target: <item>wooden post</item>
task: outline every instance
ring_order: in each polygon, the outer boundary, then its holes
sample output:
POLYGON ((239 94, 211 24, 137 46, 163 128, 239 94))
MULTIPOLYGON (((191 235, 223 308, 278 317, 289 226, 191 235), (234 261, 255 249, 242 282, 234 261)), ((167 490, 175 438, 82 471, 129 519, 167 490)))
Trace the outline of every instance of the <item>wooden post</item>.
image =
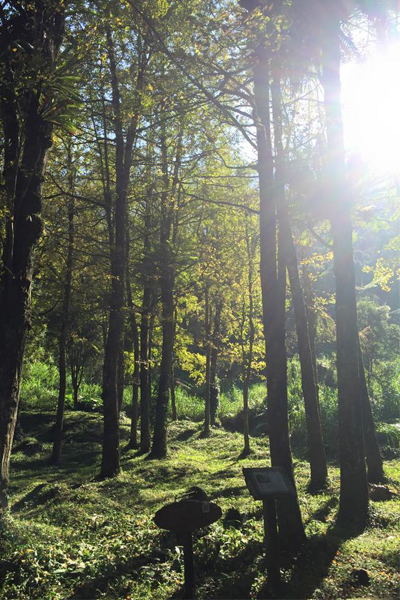
POLYGON ((183 535, 184 563, 185 590, 184 599, 192 599, 194 596, 194 569, 193 550, 193 546, 192 533, 186 531, 183 535))
POLYGON ((263 500, 264 526, 265 539, 268 582, 273 591, 279 591, 281 581, 279 563, 279 556, 278 535, 275 500, 274 498, 263 500))

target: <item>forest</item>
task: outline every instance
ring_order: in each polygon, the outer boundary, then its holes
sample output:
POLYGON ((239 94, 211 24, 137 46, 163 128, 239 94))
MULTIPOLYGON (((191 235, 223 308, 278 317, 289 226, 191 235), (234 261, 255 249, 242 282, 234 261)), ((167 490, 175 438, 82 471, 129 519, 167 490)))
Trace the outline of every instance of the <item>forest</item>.
POLYGON ((269 599, 397 599, 400 588, 400 217, 400 4, 391 0, 0 0, 0 599, 269 599))

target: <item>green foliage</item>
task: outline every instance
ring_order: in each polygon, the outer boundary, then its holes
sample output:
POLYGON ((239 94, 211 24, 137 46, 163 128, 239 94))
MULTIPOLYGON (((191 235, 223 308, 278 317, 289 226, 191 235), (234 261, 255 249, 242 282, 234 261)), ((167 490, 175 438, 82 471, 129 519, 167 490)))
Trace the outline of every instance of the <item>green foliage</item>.
MULTIPOLYGON (((204 398, 196 394, 177 386, 176 391, 176 401, 178 418, 199 422, 204 419, 204 398)), ((220 392, 219 399, 218 418, 235 416, 243 409, 243 400, 242 391, 238 386, 233 386, 231 390, 227 392, 220 392)), ((249 407, 261 410, 265 403, 266 391, 265 384, 256 384, 250 389, 249 398, 249 407)))
POLYGON ((45 410, 53 409, 56 405, 57 397, 58 375, 58 370, 51 355, 47 355, 46 359, 39 359, 25 365, 21 389, 21 401, 22 407, 37 408, 41 408, 45 410))
MULTIPOLYGON (((307 447, 307 432, 305 411, 301 385, 301 371, 298 356, 294 356, 289 363, 288 374, 288 391, 289 423, 292 445, 299 450, 306 451, 307 447)), ((321 420, 325 445, 329 455, 333 456, 337 454, 338 448, 338 433, 337 390, 323 383, 319 385, 319 397, 321 420)))

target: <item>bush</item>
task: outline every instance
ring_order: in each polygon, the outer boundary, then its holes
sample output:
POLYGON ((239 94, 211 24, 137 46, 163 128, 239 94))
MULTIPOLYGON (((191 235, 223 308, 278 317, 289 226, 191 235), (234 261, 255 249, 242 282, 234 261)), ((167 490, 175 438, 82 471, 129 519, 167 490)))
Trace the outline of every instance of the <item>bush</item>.
POLYGON ((57 403, 58 389, 58 370, 51 357, 46 360, 38 360, 26 365, 24 370, 21 388, 21 403, 23 407, 36 408, 41 408, 47 410, 53 410, 57 403))

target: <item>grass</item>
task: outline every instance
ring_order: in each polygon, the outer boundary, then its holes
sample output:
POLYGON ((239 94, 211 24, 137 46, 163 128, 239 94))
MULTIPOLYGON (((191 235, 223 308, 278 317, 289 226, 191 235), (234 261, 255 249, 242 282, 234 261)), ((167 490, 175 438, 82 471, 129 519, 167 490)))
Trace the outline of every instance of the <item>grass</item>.
MULTIPOLYGON (((238 460, 243 444, 241 435, 216 428, 209 439, 202 438, 199 423, 186 420, 172 423, 169 430, 169 457, 161 461, 150 461, 131 450, 122 452, 122 473, 114 479, 100 482, 96 478, 100 468, 102 417, 96 414, 72 413, 67 414, 62 465, 58 468, 45 465, 50 452, 52 415, 30 412, 22 416, 22 427, 36 453, 25 454, 22 438, 16 441, 12 465, 11 510, 0 522, 0 598, 24 600, 101 599, 151 600, 180 597, 183 581, 183 554, 175 534, 157 529, 153 522, 154 512, 194 485, 204 488, 212 500, 220 505, 224 514, 232 506, 243 515, 243 526, 237 530, 222 520, 195 534, 195 562, 198 599, 223 598, 273 598, 266 586, 266 580, 261 503, 252 500, 244 484, 241 467, 269 465, 267 438, 252 439, 253 454, 245 460, 238 460)), ((282 552, 283 598, 312 598, 324 600, 340 598, 397 598, 400 584, 398 561, 400 546, 400 504, 398 499, 372 503, 368 527, 357 538, 335 527, 339 488, 339 472, 334 464, 330 465, 330 487, 319 495, 306 494, 309 472, 307 463, 295 457, 295 473, 308 541, 298 553, 282 552), (369 584, 362 586, 353 573, 364 568, 369 576, 369 584)), ((394 460, 384 464, 392 487, 400 484, 400 464, 394 460)), ((121 426, 122 449, 128 437, 129 422, 125 419, 121 426)))

